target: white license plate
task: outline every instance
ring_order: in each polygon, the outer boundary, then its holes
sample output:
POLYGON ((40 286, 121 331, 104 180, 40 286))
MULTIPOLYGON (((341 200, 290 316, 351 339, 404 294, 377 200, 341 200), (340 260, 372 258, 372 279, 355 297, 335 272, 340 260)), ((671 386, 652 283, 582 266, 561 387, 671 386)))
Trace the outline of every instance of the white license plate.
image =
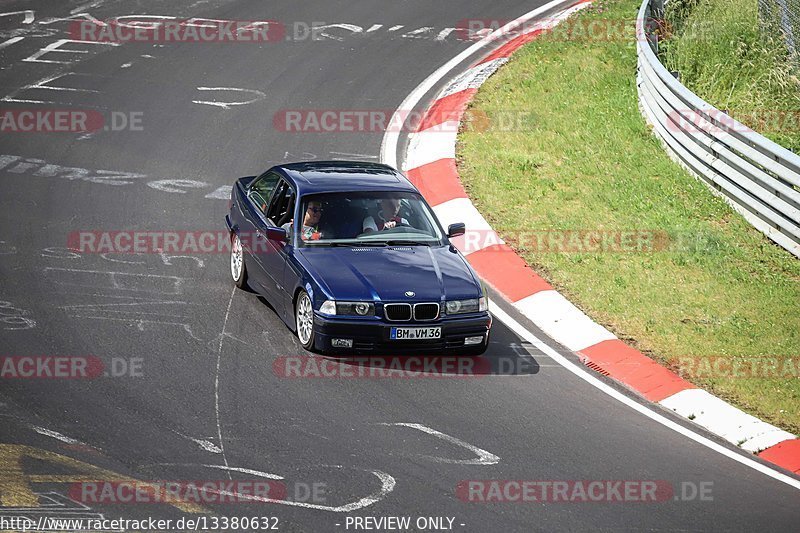
POLYGON ((437 339, 441 338, 441 327, 415 328, 395 327, 391 328, 390 337, 393 340, 414 340, 437 339))

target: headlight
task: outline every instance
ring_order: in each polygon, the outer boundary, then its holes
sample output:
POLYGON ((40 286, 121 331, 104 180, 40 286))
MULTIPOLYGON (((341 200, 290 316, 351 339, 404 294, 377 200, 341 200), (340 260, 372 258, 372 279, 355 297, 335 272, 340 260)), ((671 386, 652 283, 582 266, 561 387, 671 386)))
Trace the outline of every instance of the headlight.
POLYGON ((336 309, 338 315, 374 316, 375 312, 373 303, 363 302, 337 302, 336 309))
POLYGON ((375 316, 375 311, 374 304, 370 302, 341 302, 326 300, 320 307, 319 312, 326 315, 349 316, 375 316))
POLYGON ((487 297, 483 296, 479 298, 463 300, 455 300, 447 301, 445 306, 447 314, 460 314, 486 311, 488 307, 487 297))

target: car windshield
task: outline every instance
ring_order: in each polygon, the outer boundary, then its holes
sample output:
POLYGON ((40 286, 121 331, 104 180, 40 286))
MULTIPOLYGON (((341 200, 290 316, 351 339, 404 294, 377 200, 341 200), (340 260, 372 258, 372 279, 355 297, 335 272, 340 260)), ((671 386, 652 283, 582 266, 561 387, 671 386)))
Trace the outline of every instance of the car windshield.
POLYGON ((437 245, 442 243, 443 236, 433 213, 419 194, 406 192, 361 191, 355 192, 319 194, 303 196, 300 207, 303 224, 289 227, 292 232, 299 232, 299 246, 381 246, 398 244, 405 245, 437 245))

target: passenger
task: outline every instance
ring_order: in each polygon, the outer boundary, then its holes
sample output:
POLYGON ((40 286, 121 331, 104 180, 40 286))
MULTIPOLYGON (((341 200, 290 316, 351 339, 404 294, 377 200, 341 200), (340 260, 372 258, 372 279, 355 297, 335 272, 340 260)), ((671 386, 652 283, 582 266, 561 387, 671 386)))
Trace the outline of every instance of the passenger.
MULTIPOLYGON (((322 234, 319 229, 319 225, 323 209, 321 202, 312 200, 308 202, 307 208, 304 217, 303 226, 300 233, 301 239, 305 241, 310 240, 318 240, 322 238, 322 234)), ((291 235, 293 220, 281 226, 291 235)))
POLYGON ((363 232, 368 232, 386 230, 394 228, 400 225, 404 225, 409 226, 408 221, 398 215, 400 207, 400 200, 396 198, 385 198, 380 201, 381 209, 377 216, 377 221, 374 216, 369 216, 364 219, 362 228, 363 232))

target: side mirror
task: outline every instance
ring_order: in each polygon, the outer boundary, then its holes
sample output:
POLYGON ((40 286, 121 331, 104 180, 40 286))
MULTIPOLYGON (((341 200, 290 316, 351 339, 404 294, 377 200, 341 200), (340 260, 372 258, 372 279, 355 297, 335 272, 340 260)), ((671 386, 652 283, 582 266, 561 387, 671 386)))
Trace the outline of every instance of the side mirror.
POLYGON ((447 236, 451 238, 465 234, 466 228, 464 223, 455 223, 448 226, 447 236))
POLYGON ((266 228, 266 236, 268 240, 276 241, 285 243, 289 241, 287 231, 283 228, 266 228))

